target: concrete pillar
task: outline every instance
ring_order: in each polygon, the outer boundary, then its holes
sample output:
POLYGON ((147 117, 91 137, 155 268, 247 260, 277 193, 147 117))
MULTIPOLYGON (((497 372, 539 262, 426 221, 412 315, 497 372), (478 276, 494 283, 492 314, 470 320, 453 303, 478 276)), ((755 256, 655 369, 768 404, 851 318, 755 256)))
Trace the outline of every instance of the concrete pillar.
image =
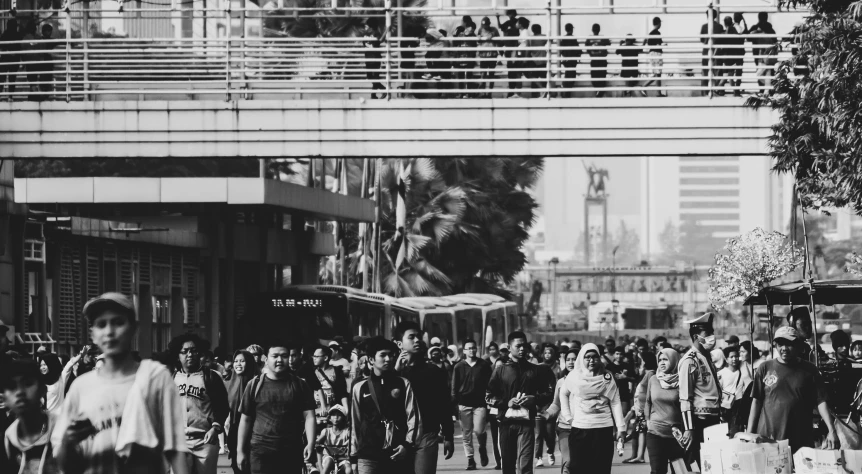
POLYGON ((236 294, 236 264, 234 254, 235 238, 234 234, 235 230, 232 213, 230 218, 226 220, 222 229, 222 237, 224 240, 224 247, 226 250, 225 261, 221 272, 223 276, 221 280, 223 287, 220 292, 224 295, 221 308, 223 316, 221 330, 219 334, 219 339, 221 346, 229 349, 230 353, 232 353, 235 336, 236 308, 235 302, 236 294))

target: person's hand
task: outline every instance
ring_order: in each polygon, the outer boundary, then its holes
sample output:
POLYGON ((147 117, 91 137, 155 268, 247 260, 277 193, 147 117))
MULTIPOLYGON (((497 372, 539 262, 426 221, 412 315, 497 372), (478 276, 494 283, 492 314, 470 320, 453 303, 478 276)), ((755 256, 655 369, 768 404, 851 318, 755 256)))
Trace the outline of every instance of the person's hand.
POLYGON ((247 464, 246 455, 241 449, 238 449, 237 454, 237 466, 244 472, 247 470, 246 467, 247 464))
POLYGON ((533 396, 522 396, 519 404, 524 407, 529 407, 534 405, 535 403, 535 397, 533 396))
POLYGON ((625 443, 626 430, 618 430, 617 433, 617 442, 621 442, 625 443))
POLYGON ((395 370, 400 370, 405 366, 407 365, 408 352, 402 351, 399 355, 396 361, 395 368, 395 370))
POLYGON ((692 440, 692 434, 691 430, 686 430, 682 435, 680 438, 680 442, 685 446, 686 450, 690 444, 692 440))
POLYGON ((62 442, 70 446, 76 446, 86 439, 90 436, 96 434, 97 430, 92 424, 89 419, 74 420, 67 428, 64 434, 62 442))
POLYGON ((511 408, 520 408, 522 397, 514 397, 508 402, 508 406, 511 408))
POLYGON ((308 460, 311 459, 315 451, 315 446, 313 442, 307 444, 303 451, 303 456, 304 460, 308 460))
POLYGON ((391 457, 390 456, 391 460, 395 461, 399 461, 403 459, 406 455, 406 448, 402 445, 400 445, 395 448, 391 457))
POLYGON ((446 460, 450 459, 453 456, 454 452, 454 441, 452 440, 444 440, 444 455, 446 460))
POLYGON ((823 444, 822 449, 833 450, 839 449, 840 444, 834 431, 835 430, 831 430, 827 435, 823 444))
POLYGON ((216 429, 217 428, 213 427, 211 429, 206 432, 203 439, 205 445, 206 444, 211 444, 212 440, 217 439, 218 432, 217 434, 216 429))

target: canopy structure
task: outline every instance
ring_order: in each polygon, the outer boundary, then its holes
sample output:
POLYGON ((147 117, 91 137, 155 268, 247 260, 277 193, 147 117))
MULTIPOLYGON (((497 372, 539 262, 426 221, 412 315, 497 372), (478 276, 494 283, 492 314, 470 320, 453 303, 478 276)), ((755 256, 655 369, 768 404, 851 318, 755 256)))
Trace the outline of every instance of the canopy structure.
MULTIPOLYGON (((815 280, 811 286, 814 291, 814 303, 818 305, 853 304, 862 304, 862 280, 815 280)), ((756 305, 808 305, 812 302, 807 283, 802 281, 797 281, 763 288, 757 294, 750 296, 743 304, 747 306, 756 305)))

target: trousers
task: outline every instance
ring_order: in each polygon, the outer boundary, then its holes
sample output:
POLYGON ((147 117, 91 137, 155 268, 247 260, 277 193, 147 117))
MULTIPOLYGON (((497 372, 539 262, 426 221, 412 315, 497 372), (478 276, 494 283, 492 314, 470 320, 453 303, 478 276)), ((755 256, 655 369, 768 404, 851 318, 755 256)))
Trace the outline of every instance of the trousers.
POLYGON ((719 416, 711 416, 699 417, 695 416, 693 419, 693 427, 691 444, 686 454, 686 460, 689 465, 693 467, 696 462, 699 467, 700 465, 700 447, 704 440, 703 430, 708 427, 721 423, 719 416))
POLYGON ((572 427, 569 437, 569 451, 570 455, 569 470, 570 474, 610 474, 611 470, 614 451, 613 427, 607 427, 588 429, 584 429, 572 427))
POLYGON ((502 459, 502 470, 503 474, 533 474, 533 468, 534 434, 532 424, 528 422, 508 422, 499 424, 500 448, 502 459))
POLYGON ((569 428, 560 428, 558 425, 556 429, 557 438, 561 454, 561 474, 569 474, 570 455, 569 440, 571 429, 569 428))
POLYGON ((190 448, 191 455, 186 457, 189 474, 216 474, 219 452, 219 446, 216 444, 207 444, 202 443, 190 448))
POLYGON ((414 474, 432 474, 436 473, 439 453, 437 433, 424 433, 416 440, 416 448, 413 459, 414 474))
POLYGON ((483 407, 471 407, 459 405, 459 416, 463 437, 463 442, 465 454, 468 458, 474 457, 473 434, 477 436, 477 442, 481 454, 486 448, 486 437, 485 428, 487 413, 487 408, 483 407))
POLYGON ((675 438, 668 438, 659 436, 651 433, 647 433, 646 442, 651 470, 651 474, 667 474, 669 462, 676 459, 684 458, 685 452, 675 438))
POLYGON ((542 458, 543 454, 542 450, 544 446, 547 446, 547 453, 552 455, 555 451, 556 433, 555 427, 556 423, 556 419, 554 418, 547 420, 543 418, 535 419, 535 458, 538 459, 542 458))

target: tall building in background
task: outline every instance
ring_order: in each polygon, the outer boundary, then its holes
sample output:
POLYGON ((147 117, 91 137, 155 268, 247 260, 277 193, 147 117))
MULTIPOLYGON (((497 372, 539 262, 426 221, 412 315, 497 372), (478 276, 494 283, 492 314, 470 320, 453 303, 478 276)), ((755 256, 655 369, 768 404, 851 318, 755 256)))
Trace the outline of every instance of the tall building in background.
POLYGON ((725 240, 758 227, 768 231, 786 232, 791 212, 792 177, 771 172, 771 159, 767 156, 717 156, 713 157, 644 157, 641 164, 642 173, 641 222, 650 238, 642 240, 642 252, 646 255, 656 256, 664 252, 662 235, 670 225, 680 231, 696 233, 703 246, 718 249, 724 245, 725 240))
POLYGON ((591 165, 608 170, 609 178, 605 183, 608 196, 608 227, 610 248, 617 244, 622 228, 637 236, 637 250, 618 253, 616 264, 622 266, 635 265, 643 259, 653 263, 664 254, 663 235, 669 226, 676 232, 695 232, 698 253, 710 256, 724 245, 726 239, 759 227, 786 233, 791 211, 792 177, 771 172, 771 159, 766 156, 718 156, 711 157, 573 158, 550 158, 545 161, 545 170, 535 190, 536 199, 539 204, 539 221, 533 230, 530 249, 533 263, 544 263, 556 256, 560 261, 584 265, 594 262, 583 262, 584 200, 589 180, 585 167, 591 165))

